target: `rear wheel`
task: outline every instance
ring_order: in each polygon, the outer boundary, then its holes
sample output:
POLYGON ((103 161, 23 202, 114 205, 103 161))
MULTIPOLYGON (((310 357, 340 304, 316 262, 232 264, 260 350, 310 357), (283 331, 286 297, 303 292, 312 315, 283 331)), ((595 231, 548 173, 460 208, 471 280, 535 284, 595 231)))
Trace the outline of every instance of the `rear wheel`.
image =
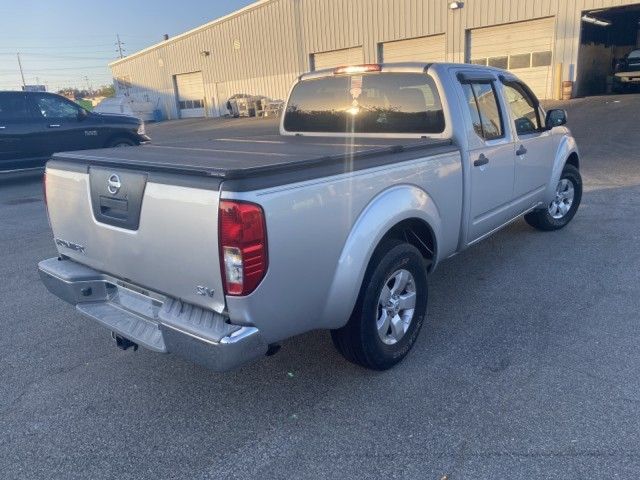
POLYGON ((571 165, 566 165, 563 171, 560 179, 556 187, 555 196, 547 208, 531 212, 525 216, 525 220, 532 226, 537 229, 545 231, 557 230, 566 226, 572 219, 576 213, 581 201, 582 191, 582 181, 580 173, 578 169, 571 165))
POLYGON ((386 370, 400 362, 407 354, 415 342, 425 317, 427 304, 427 283, 426 266, 419 250, 413 246, 399 241, 390 241, 381 245, 376 251, 367 270, 361 291, 349 322, 342 328, 331 332, 334 344, 340 353, 349 361, 374 370, 386 370))

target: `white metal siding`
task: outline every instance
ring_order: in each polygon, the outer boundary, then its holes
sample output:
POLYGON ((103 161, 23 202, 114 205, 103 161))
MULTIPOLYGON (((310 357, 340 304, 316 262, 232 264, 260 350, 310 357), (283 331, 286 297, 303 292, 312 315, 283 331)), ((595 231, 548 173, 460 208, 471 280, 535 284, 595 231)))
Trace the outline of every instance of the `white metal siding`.
POLYGON ((321 70, 323 69, 346 65, 362 64, 364 57, 362 47, 355 47, 351 48, 343 49, 333 51, 314 53, 312 63, 314 70, 321 70))
POLYGON ((395 62, 441 62, 446 61, 446 55, 445 34, 438 35, 381 43, 381 61, 386 63, 395 62))
POLYGON ((470 59, 473 63, 486 61, 490 64, 492 60, 506 59, 506 66, 529 86, 540 99, 551 98, 553 91, 553 62, 551 53, 548 57, 548 65, 532 66, 532 58, 535 65, 536 58, 542 57, 543 52, 553 52, 553 45, 555 17, 541 19, 470 30, 470 59), (518 68, 513 68, 518 63, 518 68))
POLYGON ((465 0, 463 9, 449 10, 446 0, 266 0, 249 6, 238 13, 200 27, 111 64, 113 77, 130 77, 132 96, 147 97, 161 108, 170 119, 177 117, 173 75, 202 70, 205 93, 210 115, 216 115, 222 100, 217 93, 217 84, 225 83, 226 96, 241 93, 259 94, 284 99, 292 83, 299 74, 310 70, 313 53, 347 49, 361 44, 364 63, 378 61, 378 48, 381 43, 446 33, 446 61, 463 63, 468 56, 466 32, 474 29, 550 17, 556 18, 553 34, 553 63, 562 64, 562 80, 577 80, 581 12, 587 10, 638 4, 640 0, 465 0), (202 50, 210 51, 209 57, 201 55, 202 50))
POLYGON ((202 72, 194 72, 192 73, 176 75, 176 94, 181 118, 192 118, 205 116, 205 96, 202 76, 202 72))

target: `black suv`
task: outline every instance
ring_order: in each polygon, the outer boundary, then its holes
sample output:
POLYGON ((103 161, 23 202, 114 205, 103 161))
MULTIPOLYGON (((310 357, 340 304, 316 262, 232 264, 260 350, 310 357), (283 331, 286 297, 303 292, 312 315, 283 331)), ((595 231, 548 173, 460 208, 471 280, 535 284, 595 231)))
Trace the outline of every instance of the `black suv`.
POLYGON ((139 119, 123 115, 112 115, 91 113, 73 102, 59 95, 43 92, 0 92, 0 171, 42 166, 54 152, 137 145, 150 141, 144 130, 144 125, 139 119))

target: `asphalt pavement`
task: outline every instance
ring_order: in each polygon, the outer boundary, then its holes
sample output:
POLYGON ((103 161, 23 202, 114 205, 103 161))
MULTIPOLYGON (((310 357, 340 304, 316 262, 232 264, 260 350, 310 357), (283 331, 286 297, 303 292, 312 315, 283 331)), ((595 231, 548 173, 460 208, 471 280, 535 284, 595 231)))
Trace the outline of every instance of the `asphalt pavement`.
MULTIPOLYGON (((231 373, 216 374, 170 355, 117 350, 108 332, 47 292, 38 279, 36 262, 56 254, 49 230, 39 181, 0 182, 0 479, 174 479, 281 478, 540 479, 636 479, 640 477, 640 136, 638 132, 639 94, 573 100, 567 104, 570 125, 580 145, 585 188, 582 206, 572 223, 562 231, 542 234, 520 221, 442 265, 431 277, 428 317, 415 348, 401 365, 387 372, 374 373, 349 364, 334 351, 328 332, 314 332, 286 341, 280 353, 231 373)), ((222 127, 240 131, 264 126, 257 120, 189 120, 149 126, 155 143, 217 134, 222 127)), ((283 291, 283 309, 290 300, 283 291)))

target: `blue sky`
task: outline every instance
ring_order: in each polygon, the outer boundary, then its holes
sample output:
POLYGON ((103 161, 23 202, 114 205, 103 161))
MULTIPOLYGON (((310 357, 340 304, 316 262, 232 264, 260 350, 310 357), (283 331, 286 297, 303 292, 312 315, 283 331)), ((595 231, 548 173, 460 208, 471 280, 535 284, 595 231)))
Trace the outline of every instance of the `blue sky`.
POLYGON ((19 89, 21 84, 16 55, 20 51, 27 84, 42 82, 52 91, 68 86, 86 88, 88 83, 94 86, 112 83, 107 63, 116 57, 116 33, 120 34, 126 53, 132 53, 160 41, 164 32, 173 36, 250 4, 254 0, 112 0, 99 2, 91 0, 0 0, 0 89, 19 89))

